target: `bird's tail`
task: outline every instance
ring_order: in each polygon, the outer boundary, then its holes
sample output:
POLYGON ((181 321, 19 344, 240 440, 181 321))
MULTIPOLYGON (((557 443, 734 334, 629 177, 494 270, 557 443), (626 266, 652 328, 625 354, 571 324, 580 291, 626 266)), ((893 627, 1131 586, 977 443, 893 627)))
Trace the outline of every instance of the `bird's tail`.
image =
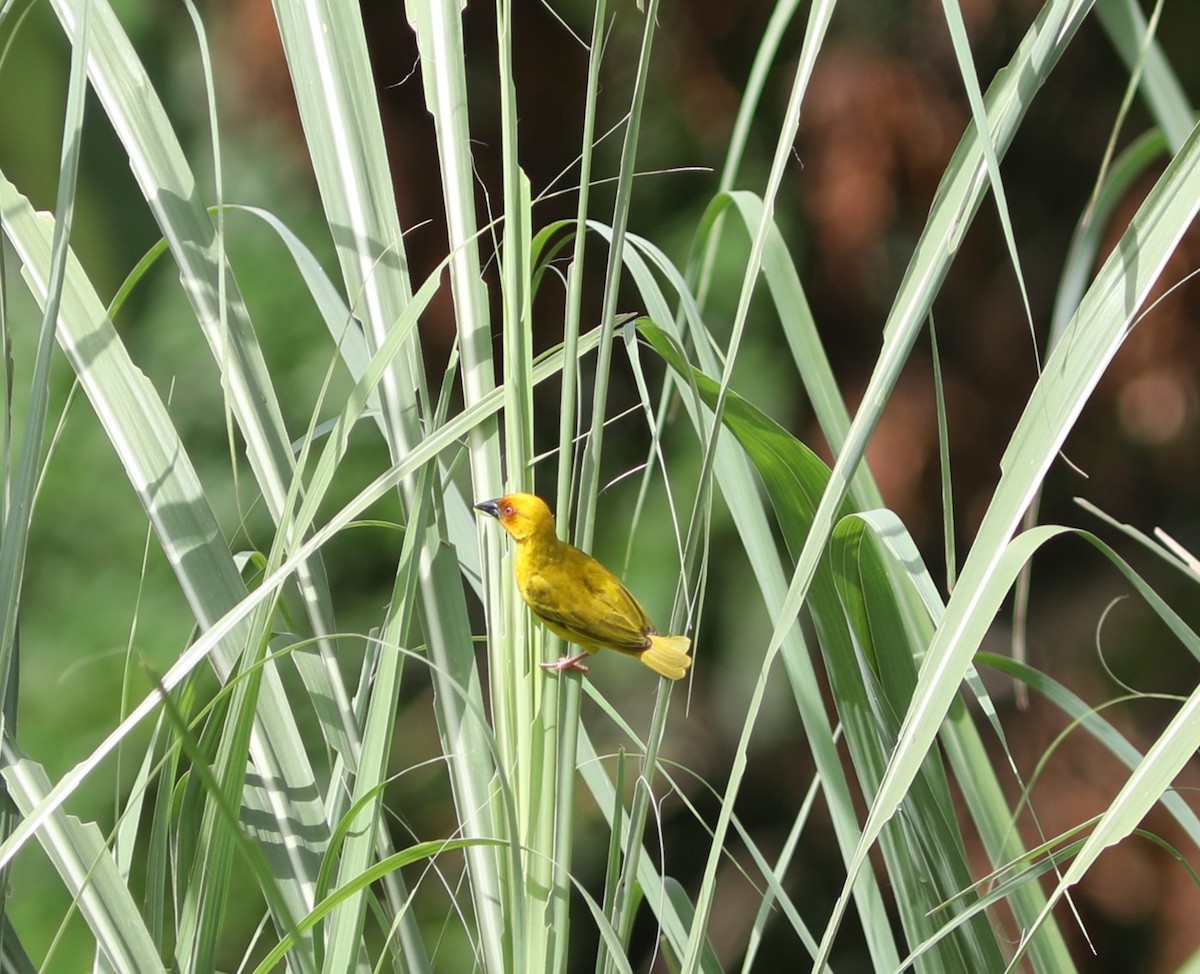
POLYGON ((650 635, 650 646, 640 652, 639 656, 642 662, 657 673, 672 680, 682 679, 693 660, 688 654, 691 641, 687 636, 668 636, 650 635))

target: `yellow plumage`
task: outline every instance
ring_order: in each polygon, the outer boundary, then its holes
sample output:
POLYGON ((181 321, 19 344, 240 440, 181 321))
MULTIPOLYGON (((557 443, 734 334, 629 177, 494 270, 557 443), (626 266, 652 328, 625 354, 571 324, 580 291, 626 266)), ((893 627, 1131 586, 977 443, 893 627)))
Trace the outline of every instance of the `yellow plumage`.
POLYGON ((609 648, 637 658, 660 675, 675 680, 682 679, 691 663, 688 636, 660 636, 640 605, 615 575, 593 558, 557 537, 553 516, 544 501, 533 494, 516 493, 474 505, 477 509, 496 518, 516 543, 515 572, 519 592, 535 614, 553 632, 586 652, 542 666, 553 669, 588 669, 580 660, 602 648, 609 648))

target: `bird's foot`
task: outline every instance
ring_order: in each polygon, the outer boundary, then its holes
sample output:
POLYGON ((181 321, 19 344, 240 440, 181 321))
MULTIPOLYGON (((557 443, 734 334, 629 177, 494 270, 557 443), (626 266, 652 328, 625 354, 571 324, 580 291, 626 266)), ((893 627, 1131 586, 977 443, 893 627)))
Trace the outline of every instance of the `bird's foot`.
POLYGON ((584 653, 576 656, 564 656, 553 662, 539 664, 541 668, 551 671, 558 672, 562 672, 566 670, 574 670, 583 673, 588 673, 589 667, 581 661, 586 659, 588 654, 584 653))

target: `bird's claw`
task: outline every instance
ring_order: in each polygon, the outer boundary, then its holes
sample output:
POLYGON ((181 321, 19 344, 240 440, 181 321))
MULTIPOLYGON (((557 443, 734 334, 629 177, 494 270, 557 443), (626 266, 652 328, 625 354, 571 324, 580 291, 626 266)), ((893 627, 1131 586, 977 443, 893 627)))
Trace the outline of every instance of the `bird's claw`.
POLYGON ((565 656, 553 662, 544 662, 539 664, 541 668, 560 673, 566 670, 572 670, 584 673, 589 672, 589 667, 581 661, 586 657, 583 655, 579 656, 565 656))

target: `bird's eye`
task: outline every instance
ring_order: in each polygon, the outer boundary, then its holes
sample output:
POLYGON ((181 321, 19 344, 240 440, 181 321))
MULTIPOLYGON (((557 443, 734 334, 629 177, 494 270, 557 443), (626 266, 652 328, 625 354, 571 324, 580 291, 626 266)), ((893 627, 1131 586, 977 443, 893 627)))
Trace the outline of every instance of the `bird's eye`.
POLYGON ((514 512, 514 508, 512 504, 505 504, 502 508, 502 513, 506 516, 511 516, 514 512))

